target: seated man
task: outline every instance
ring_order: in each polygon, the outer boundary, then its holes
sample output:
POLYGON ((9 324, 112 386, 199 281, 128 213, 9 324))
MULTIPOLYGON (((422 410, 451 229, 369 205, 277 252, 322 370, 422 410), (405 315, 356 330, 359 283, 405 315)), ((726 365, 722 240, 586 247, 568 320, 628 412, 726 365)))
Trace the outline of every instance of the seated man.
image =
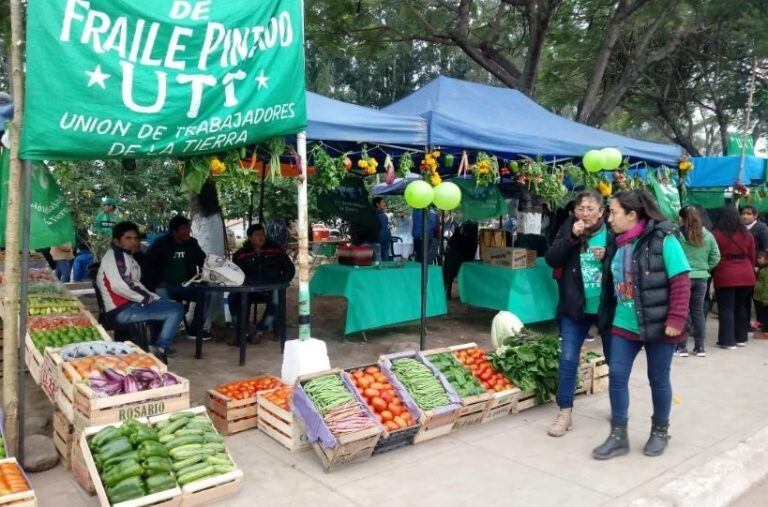
POLYGON ((203 340, 212 340, 210 330, 204 330, 205 314, 206 305, 197 300, 200 292, 192 288, 181 285, 195 276, 204 263, 206 255, 195 239, 191 237, 191 223, 189 219, 181 215, 176 215, 169 221, 169 232, 157 238, 148 249, 146 256, 142 261, 142 266, 146 266, 147 285, 161 296, 180 302, 186 301, 195 303, 193 320, 188 329, 188 339, 195 340, 198 333, 202 333, 203 340))
POLYGON ((155 344, 149 349, 163 361, 167 361, 167 356, 172 354, 171 344, 182 320, 184 311, 181 304, 173 300, 162 298, 149 290, 140 282, 141 271, 132 254, 140 250, 139 230, 135 223, 128 222, 119 222, 113 229, 113 246, 102 258, 97 277, 97 285, 102 297, 108 318, 120 324, 129 324, 141 322, 160 322, 162 327, 155 344))
MULTIPOLYGON (((293 279, 295 272, 295 267, 285 251, 273 241, 267 238, 264 228, 261 224, 253 224, 247 230, 247 243, 233 254, 233 260, 243 271, 247 277, 243 285, 266 283, 288 282, 293 279)), ((263 334, 273 322, 278 305, 278 291, 272 291, 268 294, 267 307, 257 326, 255 338, 248 340, 254 343, 259 342, 263 334)), ((232 294, 229 298, 230 312, 234 315, 238 315, 241 294, 232 294)), ((252 298, 258 294, 248 294, 252 298)))

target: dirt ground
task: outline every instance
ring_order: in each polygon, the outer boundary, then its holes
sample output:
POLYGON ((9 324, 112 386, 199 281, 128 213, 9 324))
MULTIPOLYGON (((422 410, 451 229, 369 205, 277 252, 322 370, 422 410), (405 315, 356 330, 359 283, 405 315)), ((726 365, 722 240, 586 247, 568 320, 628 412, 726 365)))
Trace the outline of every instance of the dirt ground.
MULTIPOLYGON (((194 359, 194 342, 186 340, 183 334, 177 335, 174 345, 179 354, 169 360, 169 369, 191 381, 191 406, 204 405, 206 391, 223 383, 260 374, 280 375, 282 360, 278 342, 266 339, 259 344, 248 344, 245 367, 238 366, 238 348, 227 346, 226 338, 234 335, 232 328, 214 328, 215 341, 203 344, 203 359, 194 359)), ((338 297, 319 297, 312 300, 312 336, 326 342, 332 367, 348 368, 375 362, 381 354, 388 353, 399 344, 419 342, 419 322, 414 322, 365 332, 367 341, 360 332, 346 336, 343 332, 346 312, 346 299, 338 297)), ((458 288, 454 286, 454 298, 448 302, 448 315, 428 319, 427 347, 432 348, 472 342, 490 349, 490 323, 496 311, 468 307, 460 302, 457 296, 458 288)), ((27 374, 26 393, 26 416, 53 414, 53 407, 40 389, 27 374)), ((297 338, 297 304, 298 290, 295 283, 287 293, 287 339, 297 338)), ((530 326, 545 331, 557 331, 554 322, 530 326)), ((96 313, 93 297, 84 296, 83 302, 96 313)), ((386 311, 386 302, 382 302, 382 311, 386 311)))

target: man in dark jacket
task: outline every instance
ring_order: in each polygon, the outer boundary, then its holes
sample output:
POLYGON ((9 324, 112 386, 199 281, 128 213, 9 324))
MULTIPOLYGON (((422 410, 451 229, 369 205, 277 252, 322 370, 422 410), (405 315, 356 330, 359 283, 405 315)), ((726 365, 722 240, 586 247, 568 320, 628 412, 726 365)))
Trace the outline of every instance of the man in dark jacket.
MULTIPOLYGON (((285 282, 292 280, 295 274, 295 266, 283 249, 275 242, 267 238, 264 228, 261 224, 253 224, 247 230, 248 242, 233 254, 233 261, 242 269, 246 276, 245 285, 285 282)), ((267 307, 256 329, 256 336, 249 340, 253 342, 259 342, 263 334, 273 322, 278 305, 278 290, 267 292, 267 307)), ((241 295, 232 295, 229 300, 230 309, 234 316, 239 304, 241 295)), ((248 298, 263 297, 264 293, 248 294, 248 298)))
POLYGON ((199 292, 182 284, 195 276, 203 265, 206 255, 199 245, 196 239, 191 237, 191 223, 189 219, 181 215, 176 215, 169 221, 169 232, 154 241, 142 262, 142 268, 147 271, 145 280, 149 289, 154 290, 160 295, 180 302, 187 301, 195 304, 193 321, 189 327, 191 334, 187 334, 189 339, 196 339, 197 332, 202 334, 204 340, 211 340, 210 331, 202 330, 205 319, 205 305, 198 301, 199 292))
POLYGON ((741 208, 740 211, 741 221, 747 228, 755 239, 756 250, 761 251, 768 250, 768 225, 758 219, 758 212, 756 208, 750 204, 741 208))

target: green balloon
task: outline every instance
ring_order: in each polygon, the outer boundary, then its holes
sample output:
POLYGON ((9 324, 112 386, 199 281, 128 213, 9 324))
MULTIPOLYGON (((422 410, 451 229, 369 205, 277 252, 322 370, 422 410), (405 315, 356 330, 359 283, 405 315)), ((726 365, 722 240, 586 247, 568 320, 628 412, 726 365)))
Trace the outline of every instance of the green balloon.
POLYGON ((455 209, 460 204, 461 198, 461 191, 459 187, 453 183, 449 182, 444 182, 434 187, 434 195, 433 202, 438 209, 447 211, 455 209))
POLYGON ((599 150, 591 150, 584 154, 582 162, 583 162, 583 165, 588 171, 593 173, 598 172, 605 168, 606 162, 604 154, 599 150))
POLYGON ((422 209, 427 207, 432 202, 434 194, 432 186, 428 183, 422 180, 418 180, 410 183, 406 188, 404 196, 408 205, 416 209, 422 209))
POLYGON ((623 159, 621 152, 617 148, 610 147, 599 150, 603 155, 605 159, 605 169, 609 170, 613 170, 618 168, 621 164, 623 159))

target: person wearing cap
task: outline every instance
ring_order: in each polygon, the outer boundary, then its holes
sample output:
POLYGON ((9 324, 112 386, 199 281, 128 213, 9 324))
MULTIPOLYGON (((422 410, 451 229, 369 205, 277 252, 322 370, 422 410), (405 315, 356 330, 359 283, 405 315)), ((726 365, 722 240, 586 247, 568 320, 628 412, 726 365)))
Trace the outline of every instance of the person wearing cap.
POLYGON ((122 220, 116 210, 117 202, 114 198, 108 197, 104 197, 102 200, 102 211, 95 218, 92 225, 94 233, 104 236, 111 236, 113 227, 122 220))

